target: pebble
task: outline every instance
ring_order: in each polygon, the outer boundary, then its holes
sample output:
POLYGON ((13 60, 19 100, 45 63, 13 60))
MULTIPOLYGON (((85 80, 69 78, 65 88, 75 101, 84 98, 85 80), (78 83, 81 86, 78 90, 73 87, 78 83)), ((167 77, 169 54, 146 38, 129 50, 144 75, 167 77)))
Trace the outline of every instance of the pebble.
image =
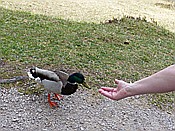
POLYGON ((33 120, 31 120, 31 123, 34 124, 36 122, 33 120))
POLYGON ((175 130, 175 126, 174 127, 173 125, 172 130, 175 130))
POLYGON ((39 109, 38 107, 37 112, 41 113, 43 111, 40 107, 39 109))
POLYGON ((14 118, 13 117, 12 122, 18 122, 20 120, 18 118, 14 118))
POLYGON ((82 127, 80 127, 80 130, 82 131, 86 130, 82 127))

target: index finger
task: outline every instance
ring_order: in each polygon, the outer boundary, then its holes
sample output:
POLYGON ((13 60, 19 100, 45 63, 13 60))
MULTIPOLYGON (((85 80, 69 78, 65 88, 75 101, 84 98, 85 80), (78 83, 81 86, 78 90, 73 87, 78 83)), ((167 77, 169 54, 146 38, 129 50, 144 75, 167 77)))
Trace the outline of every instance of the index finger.
POLYGON ((100 93, 105 96, 111 99, 114 99, 112 93, 112 92, 105 91, 101 89, 99 89, 99 93, 100 93))
POLYGON ((112 92, 110 91, 114 91, 116 88, 104 87, 101 87, 102 90, 112 92))

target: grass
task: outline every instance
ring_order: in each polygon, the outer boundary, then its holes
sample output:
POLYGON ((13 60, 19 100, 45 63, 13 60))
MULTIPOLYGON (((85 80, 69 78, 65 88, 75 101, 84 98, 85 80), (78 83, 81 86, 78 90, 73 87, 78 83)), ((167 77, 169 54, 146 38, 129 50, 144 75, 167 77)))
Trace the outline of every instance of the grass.
POLYGON ((171 10, 175 9, 175 5, 173 1, 172 3, 167 4, 163 3, 157 3, 154 5, 159 6, 162 8, 173 9, 171 10))
MULTIPOLYGON (((47 69, 53 70, 60 69, 64 69, 69 72, 74 71, 81 71, 86 75, 86 79, 90 86, 96 90, 101 86, 114 86, 113 80, 116 78, 128 81, 134 81, 145 77, 174 63, 175 35, 161 27, 158 26, 154 23, 149 23, 144 20, 139 18, 135 19, 132 17, 123 17, 121 20, 113 19, 106 23, 97 24, 93 23, 85 23, 70 21, 38 15, 34 15, 30 13, 6 10, 7 9, 0 8, 0 57, 1 55, 0 64, 0 78, 10 78, 19 75, 26 75, 26 70, 32 66, 36 66, 47 69)), ((166 103, 167 96, 173 101, 168 101, 168 103, 175 103, 174 97, 174 93, 168 93, 165 95, 161 95, 163 100, 161 102, 166 103)), ((159 101, 159 95, 151 96, 155 101, 151 101, 156 103, 156 98, 159 101)), ((19 87, 20 83, 9 86, 19 87)))

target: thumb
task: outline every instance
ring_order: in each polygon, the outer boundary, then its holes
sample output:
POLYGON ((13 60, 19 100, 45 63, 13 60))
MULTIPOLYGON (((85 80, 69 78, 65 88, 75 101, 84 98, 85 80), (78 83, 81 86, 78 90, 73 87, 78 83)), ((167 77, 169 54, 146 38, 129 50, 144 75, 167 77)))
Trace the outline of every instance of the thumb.
POLYGON ((116 79, 115 78, 115 83, 118 84, 120 83, 120 80, 116 79))

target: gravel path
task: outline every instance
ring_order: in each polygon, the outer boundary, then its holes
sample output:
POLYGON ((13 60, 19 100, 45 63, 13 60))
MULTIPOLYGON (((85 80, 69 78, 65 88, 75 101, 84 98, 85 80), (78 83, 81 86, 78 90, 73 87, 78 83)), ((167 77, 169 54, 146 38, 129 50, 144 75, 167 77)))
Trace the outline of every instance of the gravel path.
POLYGON ((149 131, 171 131, 175 130, 175 114, 169 114, 167 113, 148 106, 144 106, 143 101, 140 101, 140 99, 133 99, 131 98, 119 101, 118 102, 107 99, 98 99, 93 97, 92 93, 86 90, 79 90, 74 94, 70 96, 65 96, 64 99, 59 102, 59 107, 54 109, 50 108, 47 102, 47 94, 38 95, 24 95, 18 92, 15 88, 9 89, 5 89, 1 88, 0 111, 0 130, 3 131, 133 131, 131 130, 142 131, 144 130, 149 131))

